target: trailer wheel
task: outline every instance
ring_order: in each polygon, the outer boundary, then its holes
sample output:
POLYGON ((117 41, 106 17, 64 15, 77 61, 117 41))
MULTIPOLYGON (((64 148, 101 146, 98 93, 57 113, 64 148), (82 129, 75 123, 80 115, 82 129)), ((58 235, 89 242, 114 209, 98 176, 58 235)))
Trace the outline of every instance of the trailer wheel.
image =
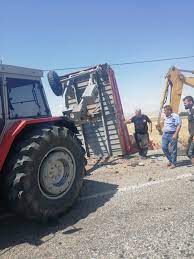
POLYGON ((17 213, 22 215, 29 219, 34 219, 40 221, 44 221, 52 218, 56 218, 67 211, 75 201, 79 194, 83 181, 85 162, 85 153, 76 136, 71 133, 68 129, 61 127, 51 126, 49 127, 43 127, 39 129, 33 129, 26 140, 21 140, 16 144, 14 149, 9 156, 4 169, 4 196, 6 197, 9 208, 17 213))
POLYGON ((55 71, 49 71, 47 75, 48 80, 51 88, 55 95, 58 96, 62 96, 63 92, 63 88, 58 75, 55 71))

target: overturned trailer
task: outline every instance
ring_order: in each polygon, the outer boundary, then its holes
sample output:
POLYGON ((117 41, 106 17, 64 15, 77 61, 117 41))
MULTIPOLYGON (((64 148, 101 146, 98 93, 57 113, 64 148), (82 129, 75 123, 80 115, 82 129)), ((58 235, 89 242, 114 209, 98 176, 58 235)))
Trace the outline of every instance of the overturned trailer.
POLYGON ((106 64, 96 66, 68 74, 63 75, 58 78, 55 72, 49 72, 48 77, 52 88, 56 95, 63 95, 65 103, 65 109, 63 113, 64 115, 74 120, 79 130, 79 138, 82 142, 89 157, 115 156, 122 155, 132 152, 132 147, 124 117, 121 101, 114 72, 110 66, 106 64), (58 84, 55 83, 58 79, 58 84))

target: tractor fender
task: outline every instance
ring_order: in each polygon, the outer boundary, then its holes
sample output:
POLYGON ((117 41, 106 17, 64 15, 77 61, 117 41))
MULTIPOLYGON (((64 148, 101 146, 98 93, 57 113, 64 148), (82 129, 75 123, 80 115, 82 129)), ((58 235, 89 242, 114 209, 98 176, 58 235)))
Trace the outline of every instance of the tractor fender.
POLYGON ((46 117, 48 118, 28 119, 23 119, 15 121, 11 126, 6 132, 3 137, 2 141, 0 145, 0 174, 2 171, 2 169, 5 161, 10 150, 12 145, 17 138, 18 137, 22 134, 26 128, 33 126, 37 126, 40 124, 51 124, 57 126, 62 126, 67 128, 73 132, 73 133, 77 134, 79 133, 73 121, 68 118, 64 117, 46 117))

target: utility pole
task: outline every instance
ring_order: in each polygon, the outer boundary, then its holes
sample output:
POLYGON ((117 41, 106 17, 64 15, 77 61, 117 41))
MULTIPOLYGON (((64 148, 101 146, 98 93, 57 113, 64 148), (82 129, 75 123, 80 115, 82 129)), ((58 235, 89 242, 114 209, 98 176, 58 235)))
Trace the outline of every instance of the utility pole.
POLYGON ((3 63, 3 60, 0 55, 0 65, 4 64, 3 63))

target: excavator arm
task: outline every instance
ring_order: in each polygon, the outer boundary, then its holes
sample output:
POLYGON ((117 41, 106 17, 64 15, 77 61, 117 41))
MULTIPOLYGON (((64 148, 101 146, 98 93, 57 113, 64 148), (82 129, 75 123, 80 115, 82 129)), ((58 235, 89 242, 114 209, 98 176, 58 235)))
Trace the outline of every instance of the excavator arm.
POLYGON ((183 86, 186 85, 190 86, 194 88, 194 77, 188 77, 184 76, 183 72, 191 73, 194 74, 194 71, 188 70, 182 70, 178 69, 175 67, 171 67, 168 72, 166 76, 166 82, 164 92, 162 96, 161 102, 160 105, 160 109, 157 122, 157 128, 160 133, 162 132, 161 129, 161 118, 162 110, 167 101, 167 100, 169 96, 169 105, 171 105, 173 112, 178 113, 180 103, 183 89, 183 86))

